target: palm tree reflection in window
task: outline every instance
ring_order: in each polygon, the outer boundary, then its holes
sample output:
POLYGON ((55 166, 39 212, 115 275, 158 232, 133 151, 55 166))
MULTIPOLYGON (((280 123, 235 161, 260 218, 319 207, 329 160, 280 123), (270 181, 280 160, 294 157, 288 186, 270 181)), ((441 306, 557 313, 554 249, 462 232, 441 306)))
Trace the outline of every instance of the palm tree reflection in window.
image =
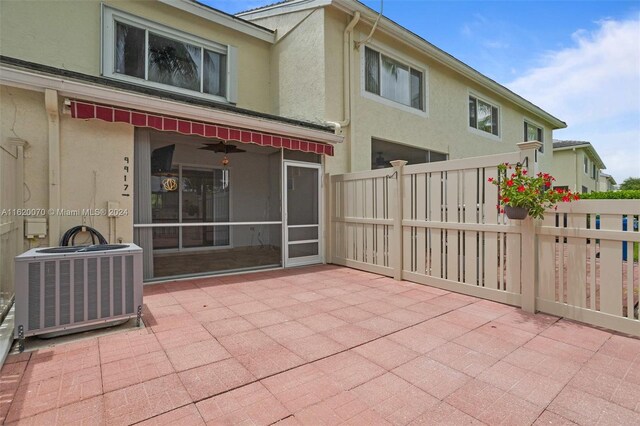
POLYGON ((200 80, 201 48, 185 43, 165 38, 149 32, 149 59, 148 80, 192 90, 200 91, 200 80))
POLYGON ((115 72, 139 78, 145 78, 144 60, 145 40, 145 30, 117 22, 116 27, 116 57, 115 72))

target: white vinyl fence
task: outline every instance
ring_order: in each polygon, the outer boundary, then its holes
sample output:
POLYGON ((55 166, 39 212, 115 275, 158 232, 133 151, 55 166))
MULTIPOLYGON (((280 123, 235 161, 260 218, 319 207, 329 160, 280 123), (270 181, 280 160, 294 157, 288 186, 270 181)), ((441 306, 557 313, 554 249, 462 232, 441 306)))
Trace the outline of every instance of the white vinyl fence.
POLYGON ((407 166, 402 169, 403 202, 402 239, 402 276, 408 280, 516 305, 521 304, 521 226, 507 223, 497 209, 497 187, 487 181, 489 177, 497 178, 497 165, 506 162, 514 164, 520 161, 520 153, 407 166))
POLYGON ((640 243, 640 233, 637 226, 640 209, 640 200, 582 200, 582 201, 559 205, 557 212, 548 212, 536 232, 538 236, 538 282, 535 306, 541 311, 633 334, 640 335, 640 323, 638 319, 638 293, 640 289, 640 273, 635 249, 640 243))
POLYGON ((640 324, 637 313, 639 282, 637 258, 634 264, 634 245, 640 243, 640 234, 633 229, 640 211, 640 200, 592 200, 559 205, 558 210, 546 212, 544 222, 528 219, 510 221, 496 209, 498 190, 487 178, 497 178, 497 166, 502 163, 523 163, 531 175, 536 172, 537 142, 519 143, 520 152, 408 166, 396 161, 393 168, 331 176, 327 177, 327 212, 330 219, 328 236, 329 262, 522 307, 530 313, 537 310, 640 335, 640 324), (626 245, 626 260, 623 260, 622 244, 626 245), (627 231, 622 231, 623 219, 627 224, 627 231))

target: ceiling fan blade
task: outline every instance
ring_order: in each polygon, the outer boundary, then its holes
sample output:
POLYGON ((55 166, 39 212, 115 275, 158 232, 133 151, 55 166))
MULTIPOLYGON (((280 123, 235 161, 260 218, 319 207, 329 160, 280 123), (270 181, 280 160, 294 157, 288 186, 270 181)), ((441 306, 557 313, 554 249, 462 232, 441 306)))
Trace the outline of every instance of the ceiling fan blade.
POLYGON ((226 153, 224 154, 247 152, 244 150, 239 148, 235 145, 231 144, 226 144, 223 142, 219 142, 215 143, 206 143, 203 147, 197 148, 199 149, 212 151, 216 153, 226 153))
POLYGON ((228 149, 226 151, 226 153, 239 153, 246 152, 246 150, 240 149, 233 145, 229 146, 228 145, 228 149))

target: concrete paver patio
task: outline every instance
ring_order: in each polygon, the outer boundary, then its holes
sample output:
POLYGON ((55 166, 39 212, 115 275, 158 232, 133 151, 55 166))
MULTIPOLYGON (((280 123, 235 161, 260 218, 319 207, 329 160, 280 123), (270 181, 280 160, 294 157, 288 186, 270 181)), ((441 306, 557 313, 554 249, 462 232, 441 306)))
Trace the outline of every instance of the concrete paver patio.
POLYGON ((25 424, 188 424, 471 424, 640 424, 640 341, 546 315, 530 315, 512 307, 407 282, 401 282, 365 272, 331 265, 166 283, 145 287, 145 328, 56 346, 42 350, 9 356, 0 376, 0 420, 25 424))

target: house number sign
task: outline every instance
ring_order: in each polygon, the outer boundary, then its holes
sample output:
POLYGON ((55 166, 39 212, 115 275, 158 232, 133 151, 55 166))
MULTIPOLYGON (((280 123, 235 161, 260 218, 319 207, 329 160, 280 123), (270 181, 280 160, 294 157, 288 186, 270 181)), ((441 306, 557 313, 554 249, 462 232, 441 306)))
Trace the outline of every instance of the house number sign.
POLYGON ((130 161, 129 157, 124 157, 123 176, 123 189, 122 196, 129 197, 130 195, 130 161))

